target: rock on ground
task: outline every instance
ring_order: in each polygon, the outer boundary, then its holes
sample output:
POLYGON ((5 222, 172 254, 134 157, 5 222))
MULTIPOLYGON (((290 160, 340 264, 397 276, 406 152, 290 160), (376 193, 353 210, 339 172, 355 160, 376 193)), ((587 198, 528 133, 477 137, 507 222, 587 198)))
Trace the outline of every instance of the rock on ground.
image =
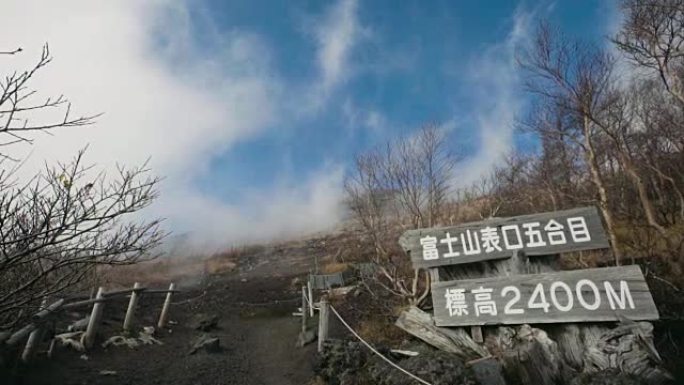
POLYGON ((607 370, 594 373, 589 373, 581 374, 572 381, 571 385, 646 385, 646 383, 634 376, 622 373, 617 370, 607 370))
POLYGON ((194 354, 200 351, 204 351, 208 353, 213 353, 220 352, 221 348, 219 338, 210 335, 204 334, 196 339, 193 344, 190 350, 189 354, 194 354))
MULTIPOLYGON (((331 385, 365 384, 384 385, 415 385, 416 381, 404 373, 393 367, 359 343, 351 341, 329 341, 317 367, 319 375, 331 385)), ((453 354, 439 351, 428 351, 416 356, 393 361, 409 372, 435 385, 478 385, 471 370, 453 354)))

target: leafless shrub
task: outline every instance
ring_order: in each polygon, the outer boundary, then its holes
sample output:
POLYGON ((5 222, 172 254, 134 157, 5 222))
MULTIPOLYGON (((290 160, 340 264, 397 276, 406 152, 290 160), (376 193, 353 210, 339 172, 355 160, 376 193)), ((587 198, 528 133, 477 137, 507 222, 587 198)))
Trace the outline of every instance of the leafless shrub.
POLYGON ((354 169, 345 182, 348 202, 354 217, 364 230, 373 250, 371 259, 378 267, 378 283, 390 292, 414 304, 422 303, 429 290, 428 272, 412 269, 407 257, 396 246, 396 241, 402 230, 408 227, 415 228, 433 226, 447 221, 448 215, 445 209, 450 194, 452 171, 455 164, 455 158, 447 143, 445 133, 434 124, 422 128, 415 137, 398 139, 372 151, 357 156, 354 169))
MULTIPOLYGON (((20 179, 15 172, 22 166, 7 155, 2 155, 0 177, 0 330, 11 328, 32 314, 42 297, 59 295, 91 274, 97 266, 107 265, 130 264, 153 257, 152 250, 158 245, 164 234, 159 228, 159 221, 137 222, 124 220, 127 216, 149 206, 157 196, 158 178, 151 176, 145 165, 133 168, 119 167, 115 176, 95 171, 94 166, 84 164, 85 149, 67 163, 49 166, 28 180, 20 179)), ((31 133, 94 123, 94 116, 72 118, 68 101, 62 96, 35 103, 38 94, 29 88, 30 80, 52 60, 46 45, 37 64, 27 71, 10 74, 0 82, 0 146, 32 142, 31 133), (29 117, 45 115, 46 110, 57 110, 60 115, 41 122, 35 122, 29 117)))

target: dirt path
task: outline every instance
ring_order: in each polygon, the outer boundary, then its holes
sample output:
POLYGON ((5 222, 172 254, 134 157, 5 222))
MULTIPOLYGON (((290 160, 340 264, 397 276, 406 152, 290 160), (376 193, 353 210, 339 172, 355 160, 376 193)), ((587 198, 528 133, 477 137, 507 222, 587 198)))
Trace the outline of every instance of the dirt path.
MULTIPOLYGON (((283 259, 273 264, 242 264, 240 271, 205 278, 202 283, 178 296, 175 300, 181 303, 172 307, 171 319, 176 323, 168 330, 163 331, 158 335, 164 346, 142 346, 135 350, 123 347, 96 348, 87 353, 87 359, 80 358, 81 353, 62 348, 51 361, 40 357, 29 370, 21 369, 15 382, 22 384, 140 384, 209 385, 213 384, 300 385, 308 383, 314 377, 312 366, 315 356, 315 343, 302 349, 294 347, 300 327, 300 319, 292 316, 300 299, 299 287, 292 282, 297 276, 302 277, 308 267, 309 261, 300 257, 294 265, 283 259), (209 333, 220 338, 223 351, 213 354, 202 352, 189 355, 190 346, 200 333, 189 326, 193 317, 200 313, 215 314, 221 317, 217 328, 209 333)), ((153 325, 158 312, 160 298, 141 300, 141 326, 153 325)), ((112 322, 102 333, 107 336, 115 335, 122 314, 107 317, 112 322)), ((125 303, 108 305, 118 313, 125 307, 125 303)))

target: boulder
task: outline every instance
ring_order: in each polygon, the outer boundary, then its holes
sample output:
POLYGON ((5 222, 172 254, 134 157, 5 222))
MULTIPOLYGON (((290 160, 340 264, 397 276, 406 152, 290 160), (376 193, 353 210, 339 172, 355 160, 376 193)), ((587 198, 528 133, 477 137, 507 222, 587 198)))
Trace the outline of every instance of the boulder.
MULTIPOLYGON (((438 351, 434 351, 422 354, 397 361, 395 361, 400 367, 434 385, 451 385, 455 384, 464 385, 478 385, 472 370, 465 365, 455 354, 438 351)), ((370 361, 368 370, 374 384, 381 385, 415 385, 416 381, 404 373, 393 367, 375 355, 370 361)))
POLYGON ((623 373, 616 369, 610 369, 593 373, 584 373, 576 377, 571 383, 571 385, 646 385, 646 382, 641 380, 635 376, 623 373))
MULTIPOLYGON (((350 341, 328 340, 316 368, 317 374, 331 385, 345 385, 349 384, 366 385, 415 385, 416 381, 396 368, 390 365, 358 342, 350 341)), ((474 385, 478 384, 471 369, 466 366, 455 354, 432 350, 428 351, 423 350, 419 355, 405 358, 391 360, 407 371, 435 385, 474 385)), ((389 352, 389 349, 380 349, 384 351, 389 352)))
POLYGON ((221 351, 220 341, 219 338, 206 334, 204 334, 195 339, 194 343, 193 343, 189 354, 194 354, 200 351, 204 351, 208 353, 216 353, 221 351))
POLYGON ((317 336, 317 332, 314 330, 308 330, 304 332, 300 332, 296 346, 297 347, 302 347, 316 340, 317 336))
POLYGON ((351 341, 333 340, 327 340, 325 343, 325 349, 321 354, 315 369, 318 375, 322 377, 328 385, 359 384, 363 383, 358 379, 359 373, 364 367, 368 357, 366 348, 359 343, 351 341))

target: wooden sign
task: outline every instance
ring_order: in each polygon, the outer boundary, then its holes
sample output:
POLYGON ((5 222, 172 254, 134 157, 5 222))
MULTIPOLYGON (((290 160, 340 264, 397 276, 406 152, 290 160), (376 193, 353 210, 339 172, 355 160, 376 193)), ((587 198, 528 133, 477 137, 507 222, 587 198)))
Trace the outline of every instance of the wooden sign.
POLYGON ((437 326, 452 326, 539 323, 617 321, 623 318, 634 320, 656 320, 659 316, 648 287, 638 266, 631 266, 600 268, 527 275, 438 282, 432 284, 432 292, 435 322, 437 326))
POLYGON ((510 257, 517 250, 524 251, 526 255, 547 255, 575 251, 608 248, 609 246, 598 212, 594 207, 568 210, 506 218, 496 218, 478 222, 468 223, 452 227, 409 230, 401 236, 399 243, 410 255, 414 268, 426 268, 483 261, 510 257))

